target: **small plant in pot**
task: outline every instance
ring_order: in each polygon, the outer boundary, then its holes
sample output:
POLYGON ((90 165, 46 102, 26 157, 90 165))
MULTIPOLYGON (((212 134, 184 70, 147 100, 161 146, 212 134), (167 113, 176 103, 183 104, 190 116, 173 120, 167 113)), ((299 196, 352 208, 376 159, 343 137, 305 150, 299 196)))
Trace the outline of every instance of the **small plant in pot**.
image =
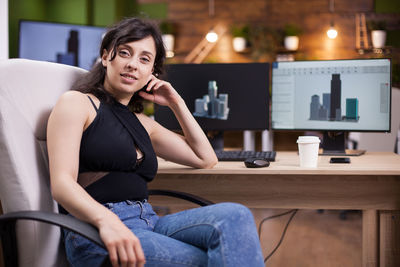
POLYGON ((292 51, 296 51, 298 49, 299 41, 299 36, 302 32, 300 28, 300 27, 295 24, 286 24, 284 27, 284 47, 288 50, 292 51))
POLYGON ((167 57, 172 57, 173 55, 174 45, 176 30, 176 26, 174 23, 167 21, 162 21, 159 26, 160 30, 162 34, 162 38, 166 49, 167 55, 167 57))
POLYGON ((368 21, 368 27, 371 32, 371 37, 373 48, 382 48, 385 46, 386 38, 386 22, 382 20, 378 21, 368 21))
POLYGON ((233 47, 236 52, 243 52, 246 48, 248 46, 249 34, 249 26, 245 25, 241 25, 243 26, 232 26, 231 30, 233 38, 232 41, 233 47))

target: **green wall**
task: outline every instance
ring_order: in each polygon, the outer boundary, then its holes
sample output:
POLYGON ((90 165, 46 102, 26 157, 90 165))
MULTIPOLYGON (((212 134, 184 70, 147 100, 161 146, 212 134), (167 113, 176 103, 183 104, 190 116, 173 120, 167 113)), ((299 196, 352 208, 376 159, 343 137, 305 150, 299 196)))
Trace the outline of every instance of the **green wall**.
POLYGON ((400 13, 400 1, 398 0, 375 0, 375 12, 378 13, 400 13))
POLYGON ((45 17, 45 5, 44 0, 14 0, 9 2, 9 54, 10 58, 17 57, 18 55, 18 33, 19 21, 20 19, 35 20, 43 20, 45 17))
POLYGON ((110 25, 116 21, 115 18, 115 3, 114 1, 106 0, 95 0, 93 4, 93 25, 100 26, 106 26, 110 25))
POLYGON ((45 19, 47 21, 78 24, 87 24, 87 1, 83 0, 44 0, 45 4, 45 12, 46 10, 45 19))

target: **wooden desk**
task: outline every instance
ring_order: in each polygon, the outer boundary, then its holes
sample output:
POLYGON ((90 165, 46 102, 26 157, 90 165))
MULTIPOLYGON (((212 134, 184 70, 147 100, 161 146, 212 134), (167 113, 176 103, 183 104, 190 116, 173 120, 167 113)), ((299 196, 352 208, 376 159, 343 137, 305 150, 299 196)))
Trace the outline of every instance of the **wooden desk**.
MULTIPOLYGON (((300 168, 297 152, 278 152, 276 159, 268 168, 252 169, 245 168, 243 162, 220 162, 212 169, 193 169, 159 159, 159 171, 154 181, 149 184, 150 189, 159 188, 177 190, 195 194, 215 202, 238 202, 253 208, 344 209, 354 209, 363 210, 363 266, 400 266, 400 155, 384 152, 371 152, 359 157, 351 157, 351 164, 329 164, 329 156, 320 156, 318 168, 314 169, 300 168)), ((163 204, 173 205, 177 204, 175 200, 163 199, 163 204)), ((152 198, 152 202, 159 202, 157 198, 152 198)))

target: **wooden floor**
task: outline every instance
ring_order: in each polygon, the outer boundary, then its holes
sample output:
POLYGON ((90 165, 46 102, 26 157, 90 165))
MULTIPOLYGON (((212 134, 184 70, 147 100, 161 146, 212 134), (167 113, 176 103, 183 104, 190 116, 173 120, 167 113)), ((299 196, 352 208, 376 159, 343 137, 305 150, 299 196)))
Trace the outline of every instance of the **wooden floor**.
MULTIPOLYGON (((278 249, 267 262, 267 267, 321 267, 352 267, 361 266, 361 262, 362 256, 361 251, 362 237, 361 212, 348 212, 346 221, 339 218, 339 211, 326 210, 322 213, 319 213, 315 210, 299 210, 290 223, 283 241, 278 249)), ((271 252, 279 241, 281 235, 290 215, 286 215, 281 217, 266 221, 263 225, 261 235, 261 243, 265 257, 271 252)), ((262 218, 275 214, 281 213, 287 210, 252 209, 258 227, 262 218)))

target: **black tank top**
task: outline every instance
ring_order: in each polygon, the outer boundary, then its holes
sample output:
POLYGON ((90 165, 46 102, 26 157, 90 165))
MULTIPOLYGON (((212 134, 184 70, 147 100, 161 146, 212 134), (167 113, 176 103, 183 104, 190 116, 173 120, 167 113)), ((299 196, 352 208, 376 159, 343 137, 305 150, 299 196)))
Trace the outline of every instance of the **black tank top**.
MULTIPOLYGON (((149 135, 134 113, 129 110, 128 107, 116 101, 111 104, 101 102, 98 110, 90 97, 89 97, 97 113, 93 121, 83 133, 80 146, 79 165, 79 173, 90 172, 107 172, 109 173, 84 188, 95 200, 101 203, 114 202, 126 200, 142 200, 148 198, 147 182, 151 181, 154 177, 158 168, 156 155, 153 149, 149 135), (136 148, 142 152, 143 156, 139 162, 137 159, 136 148)), ((63 212, 62 207, 59 211, 63 212)))

